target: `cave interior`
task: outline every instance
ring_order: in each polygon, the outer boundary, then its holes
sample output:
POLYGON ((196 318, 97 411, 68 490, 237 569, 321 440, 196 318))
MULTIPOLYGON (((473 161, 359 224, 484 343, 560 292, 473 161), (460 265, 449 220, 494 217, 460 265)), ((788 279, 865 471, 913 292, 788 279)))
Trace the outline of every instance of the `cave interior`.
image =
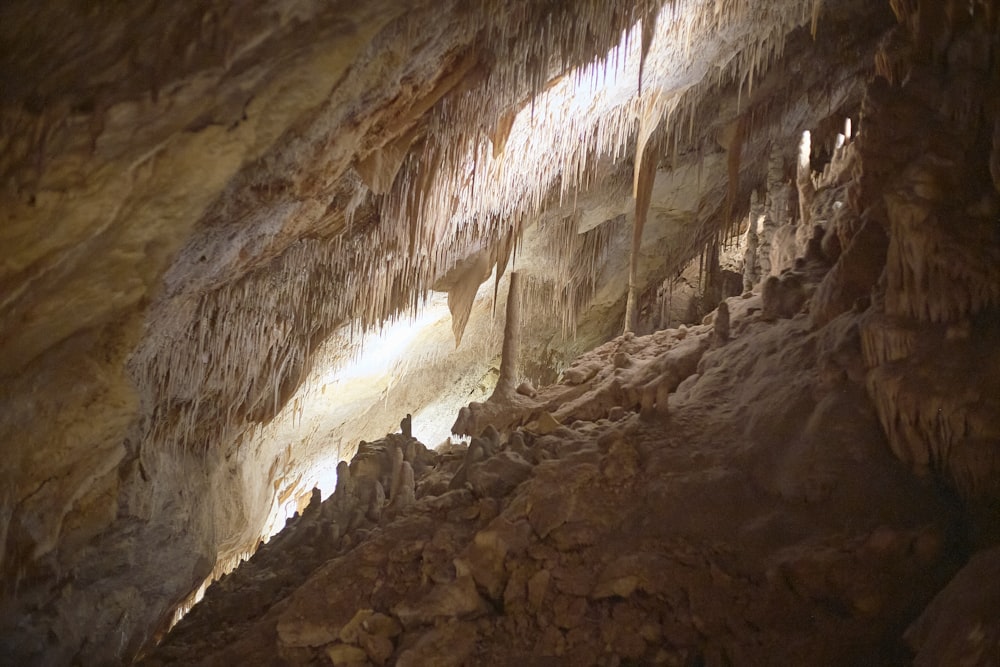
POLYGON ((0 10, 0 663, 13 665, 791 665, 1000 665, 1000 14, 994 0, 312 0, 153 2, 7 0, 0 10))

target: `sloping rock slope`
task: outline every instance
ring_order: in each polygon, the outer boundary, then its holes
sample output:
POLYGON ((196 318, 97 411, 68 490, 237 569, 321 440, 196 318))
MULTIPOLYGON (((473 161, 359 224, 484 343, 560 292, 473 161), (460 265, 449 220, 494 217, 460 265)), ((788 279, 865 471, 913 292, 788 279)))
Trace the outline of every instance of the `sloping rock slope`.
POLYGON ((434 453, 401 433, 362 446, 330 500, 312 506, 236 572, 215 584, 145 664, 375 664, 426 665, 499 664, 894 664, 908 657, 902 633, 959 566, 963 547, 954 527, 959 507, 947 492, 910 474, 892 455, 862 384, 850 378, 863 361, 855 312, 813 332, 807 314, 766 322, 760 296, 729 299, 731 340, 720 341, 710 325, 619 338, 579 359, 562 384, 540 390, 529 423, 502 437, 490 426, 466 448, 434 453), (679 383, 675 392, 644 406, 643 391, 629 391, 643 377, 642 384, 679 383), (545 408, 555 398, 573 408, 560 426, 545 408))
MULTIPOLYGON (((895 4, 901 24, 878 57, 882 79, 871 85, 863 109, 865 128, 856 142, 836 152, 823 174, 811 174, 806 151, 793 190, 775 179, 800 212, 796 223, 761 228, 759 289, 725 300, 702 325, 617 338, 577 359, 558 384, 471 405, 459 415, 455 430, 472 436, 470 444, 431 452, 404 432, 362 445, 350 465, 342 464, 334 497, 310 507, 236 572, 220 581, 145 660, 147 664, 525 665, 998 664, 1000 613, 996 605, 998 416, 996 256, 1000 152, 992 23, 942 22, 946 39, 895 4)), ((764 207, 773 211, 780 197, 769 189, 764 207)))

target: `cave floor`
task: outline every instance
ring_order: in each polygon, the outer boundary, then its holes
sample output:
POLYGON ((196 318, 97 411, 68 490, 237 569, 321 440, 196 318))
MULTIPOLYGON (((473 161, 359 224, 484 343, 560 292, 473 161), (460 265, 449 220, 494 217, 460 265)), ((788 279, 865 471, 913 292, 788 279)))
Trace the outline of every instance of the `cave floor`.
POLYGON ((912 660, 903 633, 962 564, 957 502, 933 481, 916 477, 893 457, 862 385, 850 379, 861 354, 855 314, 847 313, 820 330, 810 328, 808 314, 765 322, 758 294, 728 299, 732 333, 720 340, 710 324, 617 338, 582 357, 564 373, 563 383, 544 388, 493 421, 513 425, 450 448, 432 452, 400 433, 363 445, 334 496, 307 509, 236 571, 211 586, 205 597, 145 658, 145 664, 614 665, 908 664, 912 660), (415 473, 411 494, 397 480, 401 457, 415 473), (664 383, 671 391, 656 401, 650 392, 664 383))

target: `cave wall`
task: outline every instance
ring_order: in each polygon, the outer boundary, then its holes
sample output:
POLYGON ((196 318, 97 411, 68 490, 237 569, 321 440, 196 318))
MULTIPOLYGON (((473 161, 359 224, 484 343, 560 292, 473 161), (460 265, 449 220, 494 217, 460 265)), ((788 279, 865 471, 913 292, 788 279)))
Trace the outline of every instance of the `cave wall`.
MULTIPOLYGON (((1000 648, 995 524, 977 505, 991 496, 995 385, 975 365, 994 366, 996 310, 988 301, 991 284, 973 279, 997 243, 988 233, 998 192, 988 181, 990 144, 979 139, 996 121, 966 90, 948 86, 957 69, 929 66, 905 49, 900 60, 880 63, 914 69, 898 81, 886 75, 868 85, 859 135, 833 136, 826 158, 812 162, 803 137, 794 188, 773 168, 764 199, 751 199, 750 220, 772 228, 774 252, 757 258, 746 293, 724 300, 703 323, 637 336, 628 331, 576 359, 557 382, 514 397, 505 392, 463 410, 456 425, 474 436, 470 445, 429 453, 404 432, 367 444, 344 472, 333 499, 312 505, 249 563, 211 588, 202 604, 147 656, 144 664, 225 664, 263 657, 295 664, 512 664, 539 660, 547 664, 843 664, 992 665, 1000 648), (914 280, 921 267, 944 265, 957 284, 944 283, 940 273, 914 280), (962 124, 941 108, 973 110, 962 124), (977 243, 945 242, 941 236, 969 234, 977 243), (956 152, 953 161, 934 154, 925 143, 956 152), (971 262, 952 261, 956 252, 972 253, 971 262), (900 393, 885 397, 884 378, 900 393), (945 169, 926 172, 927 159, 945 169)), ((983 34, 957 26, 949 50, 966 54, 983 34)), ((884 43, 913 45, 914 33, 903 15, 884 43)), ((975 87, 989 95, 992 66, 979 60, 975 87)))
MULTIPOLYGON (((147 319, 149 304, 171 290, 164 277, 175 256, 236 174, 293 144, 331 96, 331 92, 382 28, 404 10, 392 3, 359 6, 289 3, 242 13, 228 6, 132 7, 108 3, 76 8, 53 30, 50 17, 63 14, 59 4, 11 3, 4 6, 4 113, 5 235, 3 356, 4 528, 4 642, 7 656, 40 656, 59 664, 78 652, 92 662, 131 654, 170 618, 171 611, 215 566, 220 546, 232 541, 244 548, 258 539, 260 527, 244 528, 274 502, 267 473, 273 451, 242 469, 203 456, 221 434, 192 447, 149 439, 150 423, 169 423, 177 414, 155 414, 128 364, 147 332, 161 330, 147 319)), ((226 271, 226 258, 213 254, 211 264, 226 271)), ((347 87, 338 94, 351 100, 358 92, 347 87)))
POLYGON ((981 8, 965 12, 954 7, 931 30, 917 13, 898 11, 899 26, 885 40, 879 56, 880 77, 869 86, 862 109, 863 119, 855 179, 845 192, 847 204, 829 227, 829 242, 844 249, 833 270, 818 290, 814 320, 820 324, 845 309, 867 309, 862 327, 868 387, 893 451, 919 475, 936 475, 946 480, 974 506, 985 502, 986 533, 992 533, 996 498, 998 425, 997 327, 1000 322, 998 192, 996 176, 998 69, 995 17, 981 8))
MULTIPOLYGON (((788 1, 756 11, 751 3, 555 3, 547 9, 525 3, 271 3, 244 11, 213 3, 171 8, 95 3, 73 9, 56 23, 57 3, 7 2, 2 11, 2 157, 5 261, 0 272, 0 439, 7 454, 0 470, 4 649, 27 660, 118 660, 134 653, 169 622, 174 609, 216 568, 253 548, 280 501, 301 493, 306 463, 338 436, 325 431, 295 445, 260 435, 287 411, 326 350, 331 356, 358 331, 407 313, 459 260, 521 240, 512 262, 552 282, 542 233, 583 209, 594 219, 574 221, 579 232, 633 214, 629 189, 637 117, 666 128, 669 139, 658 166, 652 219, 644 232, 642 282, 655 287, 731 227, 731 208, 765 185, 773 146, 789 147, 778 163, 794 165, 794 138, 815 122, 856 109, 878 37, 893 19, 882 3, 827 2, 813 24, 817 3, 788 1), (647 47, 646 94, 610 99, 607 114, 593 116, 595 137, 568 147, 558 133, 517 134, 516 119, 532 116, 535 98, 572 80, 564 75, 610 49, 637 20, 670 15, 670 8, 695 11, 671 33, 632 36, 647 47), (495 170, 469 181, 468 156, 495 170), (542 171, 532 159, 537 149, 552 157, 542 171), (619 166, 601 167, 601 155, 619 159, 619 166)), ((918 164, 873 220, 893 242, 880 302, 892 326, 875 316, 864 331, 871 350, 871 391, 895 451, 915 466, 943 472, 971 492, 992 492, 995 444, 987 364, 970 367, 976 392, 924 402, 921 373, 944 341, 959 341, 955 365, 989 357, 995 306, 995 219, 986 178, 991 163, 995 28, 978 14, 975 22, 956 21, 953 36, 919 36, 914 95, 931 110, 916 112, 891 93, 869 92, 869 117, 883 104, 916 116, 898 140, 929 147, 931 165, 976 163, 968 179, 927 196, 918 164), (901 357, 885 358, 886 337, 933 324, 938 333, 901 357), (959 187, 963 204, 941 200, 931 222, 906 207, 914 192, 931 201, 959 187), (939 267, 961 265, 957 275, 921 265, 927 247, 940 251, 939 267), (967 296, 916 298, 912 286, 937 279, 933 291, 967 296), (933 421, 943 400, 954 421, 933 421), (937 140, 926 139, 925 122, 941 129, 937 140), (915 251, 900 239, 926 238, 915 251)), ((536 347, 566 360, 618 329, 628 244, 605 247, 598 279, 578 296, 541 289, 536 347)), ((910 48, 900 36, 886 43, 881 66, 901 83, 910 48)), ((392 428, 399 416, 388 411, 358 423, 377 432, 392 428)), ((846 249, 866 211, 860 206, 837 234, 846 249)), ((484 371, 487 351, 465 344, 465 367, 484 371)), ((477 331, 489 331, 489 308, 480 304, 477 331)), ((339 436, 358 438, 352 422, 339 436)))

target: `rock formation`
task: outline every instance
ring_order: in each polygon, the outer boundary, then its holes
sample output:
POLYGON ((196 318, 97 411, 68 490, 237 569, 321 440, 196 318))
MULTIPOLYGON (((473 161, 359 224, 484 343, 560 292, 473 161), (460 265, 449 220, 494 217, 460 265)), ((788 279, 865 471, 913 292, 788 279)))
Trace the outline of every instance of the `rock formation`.
POLYGON ((0 6, 0 376, 0 655, 13 665, 184 664, 989 664, 998 654, 995 568, 1000 534, 1000 104, 1000 23, 991 2, 864 0, 659 0, 331 2, 65 3, 13 0, 0 6), (435 448, 453 423, 464 441, 435 448))
MULTIPOLYGON (((825 368, 863 365, 860 338, 848 333, 862 315, 853 312, 813 331, 806 317, 766 321, 756 296, 731 301, 733 339, 727 346, 700 351, 683 370, 664 361, 678 345, 710 334, 669 329, 646 337, 623 336, 580 359, 576 367, 594 369, 574 377, 591 390, 580 397, 572 424, 544 435, 530 426, 474 438, 464 455, 435 454, 414 502, 401 511, 365 520, 334 544, 295 540, 307 518, 294 522, 273 541, 297 545, 278 554, 270 544, 218 585, 141 664, 227 664, 252 660, 306 665, 326 658, 334 664, 619 664, 625 660, 645 664, 842 664, 898 662, 915 645, 928 656, 984 654, 992 645, 949 645, 936 605, 950 604, 946 588, 905 639, 900 633, 958 569, 957 507, 943 490, 930 488, 904 470, 890 452, 861 378, 831 374, 825 368), (672 402, 669 425, 642 417, 647 407, 597 385, 626 368, 648 368, 647 359, 684 377, 667 396, 655 392, 655 411, 664 397, 672 402), (257 582, 263 577, 283 582, 261 596, 257 582)), ((992 622, 984 596, 959 623, 992 622)), ((565 402, 566 384, 540 388, 540 402, 565 402)))

